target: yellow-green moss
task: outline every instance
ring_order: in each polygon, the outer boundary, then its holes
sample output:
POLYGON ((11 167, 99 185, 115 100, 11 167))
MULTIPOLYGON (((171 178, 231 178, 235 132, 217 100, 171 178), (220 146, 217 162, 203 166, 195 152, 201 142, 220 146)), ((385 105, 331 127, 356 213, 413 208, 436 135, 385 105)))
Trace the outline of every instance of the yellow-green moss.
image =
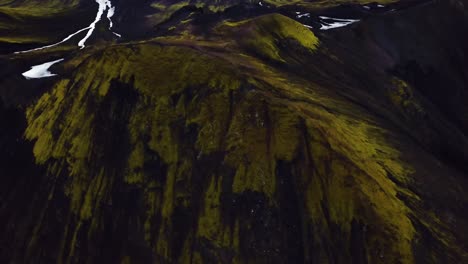
POLYGON ((230 32, 235 35, 239 44, 247 49, 259 54, 267 58, 282 61, 280 50, 278 46, 278 41, 291 40, 296 41, 305 48, 311 51, 315 50, 317 47, 319 42, 314 33, 301 24, 294 20, 279 14, 272 14, 262 16, 252 19, 235 23, 226 22, 219 26, 218 31, 221 32, 230 32))
MULTIPOLYGON (((111 47, 80 65, 72 80, 60 80, 50 92, 43 95, 27 112, 28 124, 26 139, 36 140, 34 150, 36 161, 41 164, 61 160, 71 170, 66 192, 70 198, 72 211, 82 220, 92 219, 113 185, 113 175, 101 168, 93 169, 89 164, 95 157, 92 152, 95 127, 95 116, 89 109, 93 106, 101 104, 112 89, 122 89, 111 85, 114 80, 126 84, 138 94, 138 99, 132 107, 126 126, 131 148, 124 170, 125 183, 143 188, 145 212, 143 223, 146 242, 152 245, 158 255, 169 259, 171 255, 171 218, 178 203, 187 206, 186 191, 179 183, 191 183, 194 159, 187 154, 177 130, 193 126, 197 127, 196 143, 191 147, 199 157, 215 154, 224 153, 222 164, 235 170, 232 189, 236 195, 250 190, 264 194, 272 207, 278 188, 276 170, 278 160, 296 163, 300 153, 307 156, 309 164, 300 166, 292 173, 300 184, 298 188, 305 198, 306 220, 319 226, 317 233, 328 239, 328 223, 334 223, 345 234, 349 234, 352 220, 359 220, 377 225, 374 236, 369 238, 376 245, 368 245, 372 250, 378 244, 384 244, 392 259, 404 263, 413 263, 411 244, 415 231, 408 217, 408 208, 397 196, 400 187, 389 179, 388 172, 401 182, 408 182, 413 170, 400 159, 400 154, 389 142, 392 134, 379 126, 370 116, 352 104, 329 93, 325 88, 297 77, 288 77, 258 60, 246 55, 216 56, 185 47, 140 44, 129 47, 124 45, 111 47), (155 152, 167 168, 164 183, 146 176, 142 171, 146 158, 145 148, 155 152), (158 231, 152 231, 157 213, 162 215, 158 231), (329 219, 324 218, 323 203, 328 207, 329 219), (251 71, 240 72, 240 67, 251 67, 251 71)), ((239 246, 239 221, 233 231, 222 225, 220 203, 222 175, 202 175, 210 180, 203 197, 196 235, 187 239, 208 238, 214 245, 238 250, 239 246)), ((272 23, 284 18, 262 18, 272 23)), ((370 256, 371 261, 378 256, 370 256)))
POLYGON ((409 84, 402 80, 395 78, 392 81, 392 86, 388 90, 388 96, 391 101, 399 110, 405 114, 418 115, 422 115, 425 113, 424 109, 421 104, 414 95, 414 92, 409 84))

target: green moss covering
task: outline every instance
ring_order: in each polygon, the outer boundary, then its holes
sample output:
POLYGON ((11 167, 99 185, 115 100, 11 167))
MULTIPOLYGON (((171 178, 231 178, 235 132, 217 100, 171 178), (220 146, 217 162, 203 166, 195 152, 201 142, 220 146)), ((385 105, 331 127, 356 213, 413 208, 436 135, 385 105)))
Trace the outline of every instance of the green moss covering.
MULTIPOLYGON (((232 193, 242 195, 246 192, 263 193, 268 199, 269 206, 275 206, 274 198, 279 188, 276 173, 278 161, 297 161, 306 152, 311 154, 314 167, 303 167, 294 175, 301 182, 308 222, 321 227, 314 239, 318 241, 330 235, 325 232, 331 224, 336 225, 343 234, 350 234, 352 221, 369 221, 376 226, 368 241, 369 250, 382 245, 393 259, 406 263, 412 263, 411 243, 415 229, 406 215, 408 208, 396 197, 398 189, 386 175, 390 173, 404 182, 412 170, 399 160, 399 152, 386 143, 387 132, 379 128, 363 113, 356 112, 345 101, 333 100, 317 86, 315 96, 305 95, 300 81, 287 80, 274 70, 251 58, 249 64, 257 66, 255 75, 242 77, 234 65, 220 63, 211 57, 188 48, 145 44, 131 47, 119 46, 106 49, 101 55, 87 61, 79 67, 73 82, 66 80, 59 81, 49 93, 44 94, 36 104, 28 110, 27 139, 36 140, 34 151, 38 164, 65 159, 70 175, 67 194, 70 198, 72 210, 80 222, 96 217, 114 181, 110 168, 95 166, 101 157, 94 151, 101 143, 93 140, 98 125, 95 121, 98 113, 89 112, 90 106, 103 104, 113 90, 124 89, 114 85, 115 80, 129 84, 138 93, 138 100, 131 109, 127 123, 122 124, 128 132, 131 151, 127 154, 124 174, 126 184, 144 187, 145 215, 143 219, 146 242, 152 244, 158 238, 154 248, 160 255, 170 259, 173 250, 168 232, 174 228, 171 222, 176 207, 194 207, 194 200, 181 203, 193 190, 179 187, 181 183, 191 181, 197 159, 220 154, 224 165, 233 169, 232 193), (146 163, 151 161, 147 148, 158 155, 161 164, 167 167, 163 182, 144 171, 146 163), (184 138, 177 135, 189 127, 197 127, 194 145, 185 145, 184 138), (350 109, 350 113, 332 113, 316 106, 314 102, 341 109, 350 109), (279 95, 285 93, 298 98, 306 98, 310 103, 294 102, 272 94, 272 89, 279 95), (241 92, 246 86, 255 86, 258 91, 241 92), (155 217, 162 217, 160 226, 154 226, 155 217), (322 207, 324 201, 329 209, 326 218, 322 207), (384 237, 380 237, 381 232, 389 233, 384 237), (250 83, 241 82, 250 78, 250 83), (305 119, 306 128, 301 125, 305 119)), ((202 196, 197 228, 191 239, 207 239, 215 246, 240 252, 238 232, 224 224, 221 198, 223 181, 227 175, 203 174, 208 181, 202 196)), ((369 254, 370 259, 378 257, 369 254)))
POLYGON ((315 50, 319 42, 314 33, 296 21, 279 14, 272 14, 259 17, 250 20, 233 23, 227 22, 219 26, 217 30, 224 33, 227 32, 232 32, 235 36, 241 46, 266 58, 283 61, 280 54, 280 50, 278 46, 278 42, 286 40, 293 40, 307 49, 311 51, 315 50))
MULTIPOLYGON (((346 263, 396 263, 409 264, 418 261, 415 251, 422 235, 421 226, 433 237, 440 247, 460 252, 455 238, 438 215, 423 207, 414 176, 416 171, 398 142, 405 142, 407 136, 393 126, 333 85, 338 75, 327 76, 324 61, 335 55, 311 31, 296 21, 279 14, 268 14, 240 21, 215 21, 210 29, 200 28, 185 19, 179 35, 163 36, 149 40, 109 45, 98 45, 69 56, 61 65, 64 74, 26 109, 27 127, 23 136, 32 143, 36 165, 43 167, 54 188, 47 199, 53 202, 58 196, 65 209, 62 224, 66 226, 57 236, 57 262, 93 262, 101 253, 94 246, 99 243, 114 245, 122 250, 111 258, 121 263, 144 263, 143 255, 158 263, 346 263), (106 241, 105 232, 113 234, 114 241, 106 241), (427 220, 413 221, 427 213, 427 220)), ((413 87, 400 79, 382 78, 386 103, 407 115, 425 112, 413 87)), ((190 2, 178 1, 171 5, 163 0, 152 4, 160 13, 150 19, 159 19, 161 14, 169 15, 190 2)), ((333 5, 344 1, 265 1, 280 6, 301 2, 301 7, 333 5)), ((209 12, 220 12, 232 3, 193 1, 189 4, 207 8, 209 12)), ((30 248, 39 242, 42 226, 38 225, 33 231, 30 248)), ((349 86, 363 83, 350 79, 349 86)))

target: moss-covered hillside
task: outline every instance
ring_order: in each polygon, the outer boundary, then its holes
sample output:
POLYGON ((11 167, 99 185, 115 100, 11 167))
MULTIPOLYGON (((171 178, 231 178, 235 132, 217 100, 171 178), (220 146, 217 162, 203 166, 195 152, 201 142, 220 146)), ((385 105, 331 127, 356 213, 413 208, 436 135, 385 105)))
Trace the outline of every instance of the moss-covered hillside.
MULTIPOLYGON (((33 32, 35 37, 46 36, 41 43, 0 43, 0 137, 0 263, 370 263, 468 263, 468 130, 466 102, 468 95, 468 14, 463 1, 380 1, 383 7, 358 1, 271 1, 244 3, 225 1, 202 1, 209 6, 230 6, 226 8, 203 8, 200 1, 173 3, 166 1, 116 1, 115 29, 123 36, 110 38, 107 19, 99 22, 86 48, 78 49, 75 39, 56 47, 24 53, 9 52, 55 43, 46 30, 33 32), (20 75, 34 65, 65 58, 49 70, 58 75, 41 79, 26 79, 20 75), (355 24, 331 30, 320 30, 321 16, 359 19, 355 24), (132 32, 129 25, 140 26, 132 32)), ((82 12, 83 23, 94 19, 95 5, 79 4, 49 15, 36 16, 43 22, 82 12)), ((28 12, 19 21, 24 25, 35 27, 28 12)), ((23 31, 11 31, 10 40, 19 39, 23 31)), ((8 9, 29 6, 18 2, 6 5, 8 9)), ((76 30, 68 22, 63 32, 76 30)), ((67 36, 57 31, 57 39, 67 36)))

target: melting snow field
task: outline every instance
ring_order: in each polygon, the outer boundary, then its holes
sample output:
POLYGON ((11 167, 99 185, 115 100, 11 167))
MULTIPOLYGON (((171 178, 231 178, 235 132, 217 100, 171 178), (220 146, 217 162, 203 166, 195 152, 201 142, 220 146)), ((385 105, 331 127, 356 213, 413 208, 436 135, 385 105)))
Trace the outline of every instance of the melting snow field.
POLYGON ((82 50, 85 46, 86 42, 92 35, 98 22, 100 22, 104 14, 107 10, 106 16, 109 21, 110 25, 109 24, 109 29, 115 36, 121 37, 121 35, 116 33, 112 31, 113 23, 112 18, 115 13, 115 8, 112 4, 110 0, 95 0, 99 6, 97 14, 95 20, 87 27, 79 30, 71 34, 59 42, 49 45, 33 49, 24 51, 15 52, 16 54, 29 52, 46 49, 52 47, 59 45, 69 40, 73 37, 85 31, 88 31, 84 38, 79 41, 78 45, 82 50))
POLYGON ((60 59, 51 62, 47 62, 39 65, 33 66, 32 66, 30 70, 21 74, 27 79, 36 79, 50 77, 55 76, 57 75, 52 73, 48 70, 51 66, 64 60, 65 59, 60 59))
POLYGON ((361 21, 357 19, 346 19, 334 18, 322 16, 318 17, 322 20, 326 20, 321 22, 321 25, 322 23, 320 30, 328 30, 336 28, 344 27, 349 25, 361 21))

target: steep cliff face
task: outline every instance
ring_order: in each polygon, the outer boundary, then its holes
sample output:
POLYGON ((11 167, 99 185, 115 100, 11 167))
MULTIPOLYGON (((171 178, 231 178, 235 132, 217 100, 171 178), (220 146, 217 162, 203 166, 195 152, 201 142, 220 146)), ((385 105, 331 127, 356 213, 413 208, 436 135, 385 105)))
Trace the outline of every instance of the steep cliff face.
MULTIPOLYGON (((468 15, 463 1, 379 1, 382 7, 360 1, 313 2, 299 1, 204 2, 208 8, 196 3, 158 1, 133 3, 117 1, 115 22, 122 35, 121 39, 107 37, 108 24, 101 23, 85 49, 78 50, 72 40, 61 46, 20 54, 6 54, 0 57, 0 149, 0 259, 2 263, 463 263, 468 261, 467 223, 468 149, 466 114, 468 15), (66 59, 51 69, 59 76, 35 80, 22 79, 21 72, 30 66, 58 58, 66 59), (335 30, 320 30, 320 16, 350 18, 361 21, 335 30), (142 28, 125 36, 131 21, 142 28), (165 8, 171 9, 170 15, 160 16, 165 8)), ((0 47, 19 48, 23 45, 4 45, 0 47)), ((92 11, 82 11, 92 18, 92 11)))

